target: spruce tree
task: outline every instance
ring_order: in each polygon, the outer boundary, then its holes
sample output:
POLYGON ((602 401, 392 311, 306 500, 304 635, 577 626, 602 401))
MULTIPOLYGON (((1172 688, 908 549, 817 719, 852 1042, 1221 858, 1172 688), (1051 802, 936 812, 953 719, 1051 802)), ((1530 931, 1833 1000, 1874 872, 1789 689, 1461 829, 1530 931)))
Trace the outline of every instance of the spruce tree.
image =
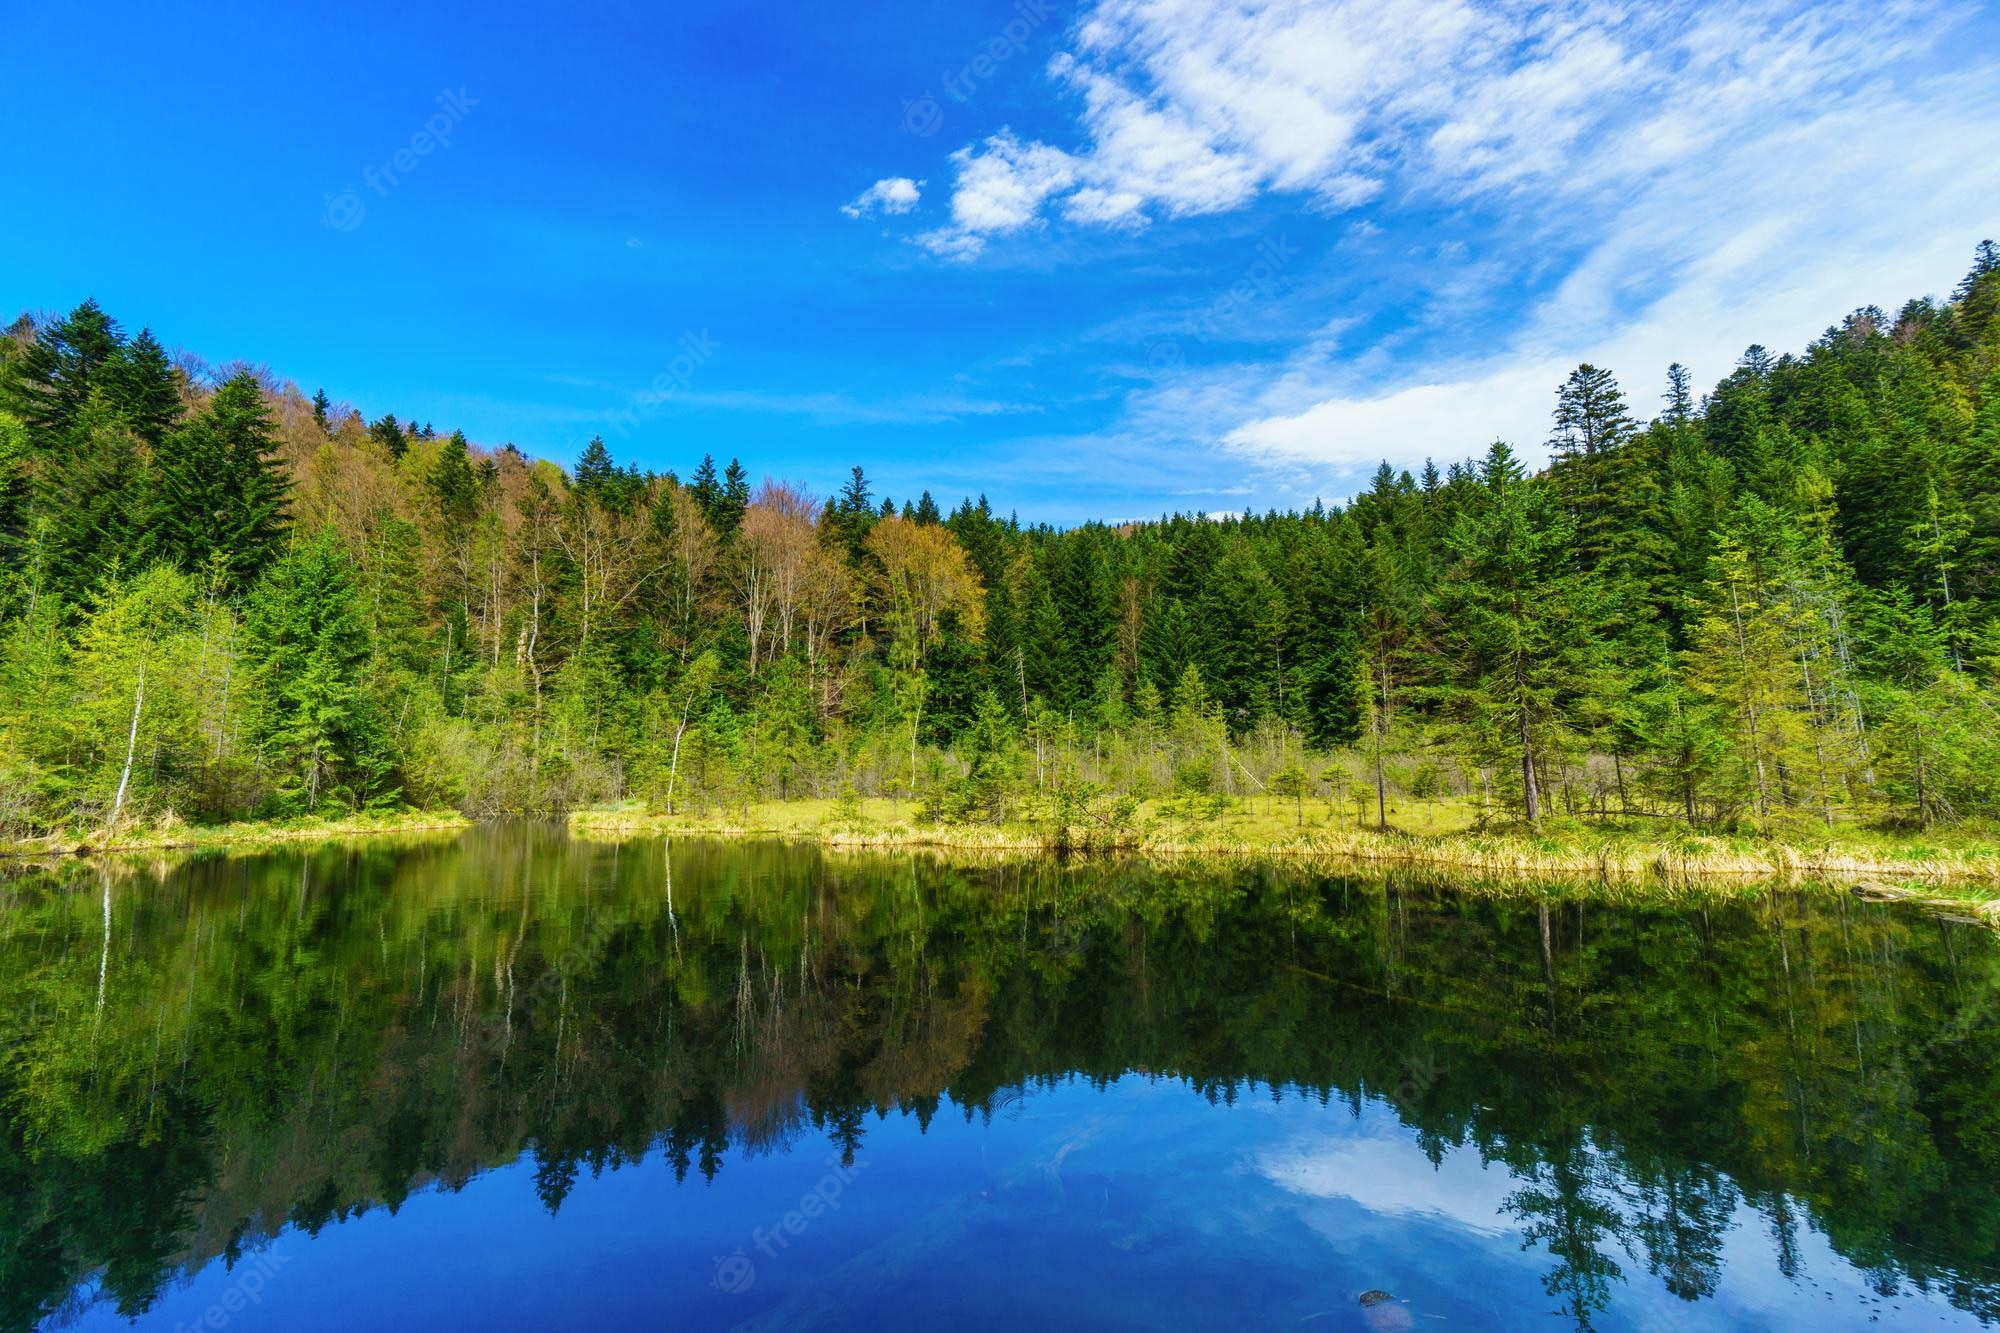
POLYGON ((150 329, 142 329, 106 370, 111 401, 137 435, 150 446, 158 448, 182 415, 182 401, 174 370, 150 329))
POLYGON ((1469 750, 1519 779, 1522 811, 1531 824, 1545 812, 1549 776, 1558 771, 1579 727, 1583 705, 1597 686, 1601 590, 1594 577, 1578 569, 1568 553, 1575 526, 1544 481, 1527 478, 1506 445, 1495 444, 1481 470, 1485 494, 1479 509, 1462 520, 1450 543, 1457 561, 1432 597, 1429 638, 1438 677, 1429 694, 1460 726, 1469 750))
POLYGON ((290 481, 277 456, 277 442, 259 384, 245 371, 220 386, 205 411, 173 433, 163 444, 158 460, 160 485, 155 528, 164 555, 192 573, 215 564, 234 588, 247 587, 274 561, 282 545, 287 528, 290 481))
POLYGON ((750 500, 748 473, 737 459, 732 458, 723 475, 720 504, 714 521, 718 531, 726 540, 735 533, 741 524, 750 500))
POLYGON ((364 686, 371 648, 351 562, 332 532, 320 531, 274 564, 257 584, 248 600, 244 623, 249 657, 256 672, 258 699, 252 727, 279 775, 278 806, 312 811, 329 802, 357 806, 394 798, 376 719, 364 686))
POLYGON ((101 393, 94 396, 71 423, 60 448, 44 458, 36 474, 30 529, 39 545, 45 586, 73 604, 115 570, 136 573, 152 561, 166 537, 153 520, 159 480, 142 444, 101 393))
POLYGON ((368 426, 368 433, 387 453, 392 460, 400 460, 408 450, 409 438, 393 414, 386 414, 381 418, 368 426))
POLYGON ((687 490, 709 524, 721 532, 721 526, 718 520, 723 504, 723 490, 712 454, 704 454, 701 462, 691 475, 687 484, 687 490))
POLYGON ((63 439, 96 388, 112 388, 105 380, 115 375, 124 339, 115 322, 92 300, 86 300, 67 315, 44 326, 18 356, 8 362, 7 403, 43 444, 63 439))

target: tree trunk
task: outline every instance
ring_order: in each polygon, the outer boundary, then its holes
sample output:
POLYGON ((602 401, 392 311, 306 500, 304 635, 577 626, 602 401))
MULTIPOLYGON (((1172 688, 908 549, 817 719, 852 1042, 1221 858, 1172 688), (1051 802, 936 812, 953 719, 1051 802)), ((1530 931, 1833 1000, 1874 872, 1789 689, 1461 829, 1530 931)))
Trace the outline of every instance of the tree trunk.
POLYGON ((670 817, 674 814, 674 799, 677 781, 678 756, 686 726, 684 718, 676 730, 670 766, 669 784, 666 798, 667 812, 670 817))
POLYGON ((112 832, 125 801, 133 766, 136 749, 136 739, 143 703, 146 664, 143 657, 139 664, 135 687, 134 700, 128 732, 128 746, 120 779, 106 826, 107 841, 112 832))
POLYGON ((1536 758, 1527 707, 1523 705, 1519 710, 1520 740, 1523 748, 1522 767, 1524 782, 1524 800, 1526 816, 1531 825, 1537 823, 1541 812, 1536 770, 1536 758))
POLYGON ((1386 830, 1386 788, 1383 758, 1384 733, 1388 724, 1388 713, 1390 702, 1388 669, 1386 655, 1378 659, 1381 681, 1380 703, 1376 713, 1374 732, 1374 760, 1379 828, 1386 830))

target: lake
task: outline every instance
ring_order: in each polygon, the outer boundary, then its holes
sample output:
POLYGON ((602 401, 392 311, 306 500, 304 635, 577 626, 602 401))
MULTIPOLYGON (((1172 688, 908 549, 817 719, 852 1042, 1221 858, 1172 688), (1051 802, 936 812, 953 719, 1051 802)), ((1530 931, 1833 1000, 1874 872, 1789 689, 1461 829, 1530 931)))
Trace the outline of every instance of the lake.
POLYGON ((2000 950, 1988 929, 1825 890, 1654 904, 1461 892, 1428 878, 1347 879, 1301 868, 943 860, 757 843, 574 842, 557 829, 520 824, 425 840, 287 850, 253 857, 7 870, 0 889, 0 1328, 307 1329, 1276 1327, 1345 1330, 1971 1327, 2000 1315, 2000 950))

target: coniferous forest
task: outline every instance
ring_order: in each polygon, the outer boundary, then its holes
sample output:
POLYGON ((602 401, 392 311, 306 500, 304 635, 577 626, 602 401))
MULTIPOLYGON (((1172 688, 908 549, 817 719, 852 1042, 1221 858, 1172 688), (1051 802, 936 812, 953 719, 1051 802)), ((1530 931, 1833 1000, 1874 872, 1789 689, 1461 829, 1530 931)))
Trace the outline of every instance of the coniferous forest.
POLYGON ((704 811, 775 799, 909 798, 927 819, 973 824, 1054 808, 1125 819, 1143 799, 1214 805, 1249 794, 1320 803, 1374 823, 1401 800, 1454 800, 1492 823, 1635 818, 1729 832, 1977 824, 2000 815, 2000 248, 1987 241, 1951 298, 1854 311, 1801 352, 1749 348, 1729 376, 1704 390, 1680 367, 1581 367, 1551 391, 1550 466, 1533 472, 1509 442, 1404 473, 1387 466, 1346 506, 1059 529, 996 513, 985 500, 880 495, 862 468, 825 499, 696 443, 686 473, 642 471, 593 441, 571 470, 371 406, 369 415, 250 366, 210 366, 86 301, 65 315, 19 318, 0 342, 0 837, 168 820, 203 822, 413 806, 495 816, 641 799, 660 811, 704 811))

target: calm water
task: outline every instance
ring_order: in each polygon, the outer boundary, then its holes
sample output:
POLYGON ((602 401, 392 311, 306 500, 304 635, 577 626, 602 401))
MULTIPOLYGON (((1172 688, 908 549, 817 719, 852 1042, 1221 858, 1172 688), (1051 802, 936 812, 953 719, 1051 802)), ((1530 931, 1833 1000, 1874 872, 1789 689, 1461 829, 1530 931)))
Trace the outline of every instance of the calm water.
POLYGON ((834 858, 773 845, 588 845, 518 826, 418 846, 316 851, 103 873, 83 864, 0 879, 0 1328, 282 1329, 1152 1326, 1341 1330, 1959 1327, 2000 1315, 2000 950, 1982 929, 1827 894, 1674 910, 1485 901, 1420 882, 1354 882, 1294 872, 1084 865, 964 869, 908 857, 834 858))

